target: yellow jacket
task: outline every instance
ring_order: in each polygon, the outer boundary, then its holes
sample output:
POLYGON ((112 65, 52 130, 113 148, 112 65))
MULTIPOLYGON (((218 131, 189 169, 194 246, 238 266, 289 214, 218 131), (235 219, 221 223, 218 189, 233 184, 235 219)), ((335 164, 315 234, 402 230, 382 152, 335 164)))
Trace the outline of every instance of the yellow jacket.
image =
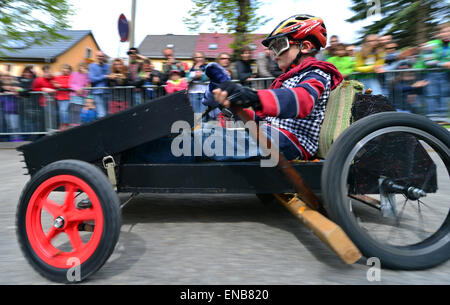
POLYGON ((376 54, 371 54, 366 58, 364 58, 360 52, 356 54, 355 72, 368 73, 374 73, 374 67, 377 66, 383 66, 385 63, 385 55, 384 53, 376 54))

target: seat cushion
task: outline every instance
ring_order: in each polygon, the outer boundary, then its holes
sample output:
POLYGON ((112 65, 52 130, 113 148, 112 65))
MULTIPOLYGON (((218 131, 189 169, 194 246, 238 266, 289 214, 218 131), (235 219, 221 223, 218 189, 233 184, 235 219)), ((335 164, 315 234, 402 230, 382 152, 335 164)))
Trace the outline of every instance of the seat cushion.
POLYGON ((352 113, 351 112, 353 103, 355 99, 355 94, 363 92, 363 84, 354 80, 342 82, 339 86, 332 91, 329 98, 326 109, 325 116, 321 129, 319 139, 319 148, 316 156, 320 158, 325 158, 332 144, 344 130, 350 126, 352 113))

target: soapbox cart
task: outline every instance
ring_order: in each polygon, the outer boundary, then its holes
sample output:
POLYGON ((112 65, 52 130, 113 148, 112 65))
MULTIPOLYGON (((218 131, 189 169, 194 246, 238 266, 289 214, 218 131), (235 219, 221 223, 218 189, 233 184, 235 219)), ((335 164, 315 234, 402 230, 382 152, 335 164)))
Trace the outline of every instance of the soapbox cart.
POLYGON ((259 160, 224 162, 137 163, 127 161, 131 151, 144 143, 163 138, 174 137, 171 131, 174 122, 183 121, 193 124, 194 117, 187 94, 180 92, 162 97, 90 123, 48 136, 17 148, 23 155, 27 171, 31 178, 24 188, 18 204, 16 221, 18 241, 25 257, 35 270, 48 279, 59 282, 71 281, 68 272, 78 265, 82 281, 97 271, 108 259, 114 250, 120 234, 122 205, 117 193, 206 193, 217 194, 232 193, 255 194, 263 200, 277 199, 347 263, 354 263, 362 257, 377 257, 384 268, 411 270, 429 268, 447 261, 450 255, 450 185, 449 181, 450 155, 450 134, 448 130, 420 116, 404 113, 388 112, 371 115, 354 122, 335 141, 324 159, 310 161, 288 162, 282 158, 278 167, 262 167, 259 160))

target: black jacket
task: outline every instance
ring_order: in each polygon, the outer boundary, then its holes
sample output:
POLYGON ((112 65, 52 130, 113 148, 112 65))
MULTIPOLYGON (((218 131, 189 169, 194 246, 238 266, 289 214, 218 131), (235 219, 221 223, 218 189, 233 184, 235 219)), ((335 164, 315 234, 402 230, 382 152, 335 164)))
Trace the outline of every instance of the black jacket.
POLYGON ((235 64, 236 68, 237 76, 239 80, 242 84, 246 83, 245 80, 251 77, 253 77, 253 73, 251 65, 251 61, 247 61, 237 60, 235 64))

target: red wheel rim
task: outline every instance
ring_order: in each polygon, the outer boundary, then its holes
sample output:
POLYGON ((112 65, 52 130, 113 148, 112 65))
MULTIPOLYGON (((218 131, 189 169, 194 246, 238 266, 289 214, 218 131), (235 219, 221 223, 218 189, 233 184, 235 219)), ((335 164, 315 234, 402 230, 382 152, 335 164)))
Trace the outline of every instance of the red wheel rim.
POLYGON ((99 244, 103 230, 103 216, 101 204, 97 196, 91 187, 81 179, 77 177, 69 175, 60 175, 51 178, 43 182, 35 191, 31 197, 27 208, 26 219, 26 228, 28 239, 32 248, 39 258, 49 265, 58 268, 66 269, 73 267, 74 258, 82 264, 92 256, 99 244), (45 233, 42 227, 42 211, 43 209, 52 216, 54 221, 59 217, 64 218, 64 226, 60 228, 56 228, 52 225, 50 229, 45 233), (67 234, 72 247, 72 252, 63 252, 52 245, 51 241, 61 233, 67 234), (90 239, 87 243, 83 242, 80 236, 78 225, 86 221, 95 221, 95 225, 94 230, 90 239), (75 205, 75 192, 79 190, 87 195, 93 206, 89 208, 79 210, 75 205), (48 198, 50 193, 61 187, 65 188, 64 202, 61 206, 48 198))

